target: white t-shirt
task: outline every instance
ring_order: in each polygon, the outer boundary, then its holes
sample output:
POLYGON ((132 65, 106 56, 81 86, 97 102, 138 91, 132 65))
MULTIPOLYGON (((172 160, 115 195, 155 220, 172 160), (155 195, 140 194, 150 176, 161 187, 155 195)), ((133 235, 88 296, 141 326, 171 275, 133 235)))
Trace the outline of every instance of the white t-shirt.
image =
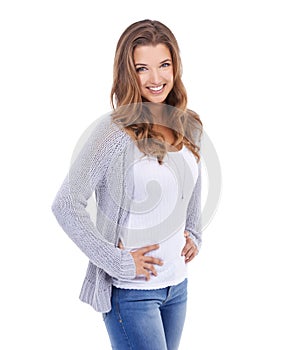
POLYGON ((137 276, 132 280, 113 280, 113 285, 120 288, 133 289, 156 289, 178 284, 186 278, 187 274, 185 259, 181 254, 183 248, 186 242, 184 236, 187 208, 190 198, 198 177, 198 167, 196 159, 192 152, 185 145, 180 151, 167 153, 164 159, 164 164, 160 165, 154 156, 145 156, 136 146, 137 157, 133 165, 134 193, 126 224, 120 238, 125 249, 129 251, 149 245, 158 243, 160 248, 147 254, 159 258, 164 262, 162 266, 155 265, 158 276, 151 275, 150 281, 145 281, 145 276, 137 276))

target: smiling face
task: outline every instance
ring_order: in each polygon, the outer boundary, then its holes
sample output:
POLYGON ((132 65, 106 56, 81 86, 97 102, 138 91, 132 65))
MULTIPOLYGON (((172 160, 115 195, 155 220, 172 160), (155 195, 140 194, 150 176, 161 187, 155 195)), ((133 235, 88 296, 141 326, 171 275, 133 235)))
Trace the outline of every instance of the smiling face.
POLYGON ((163 103, 166 99, 173 87, 173 67, 171 54, 167 46, 163 44, 159 44, 155 46, 137 46, 134 51, 134 62, 137 73, 142 96, 145 99, 150 102, 157 103, 163 103))

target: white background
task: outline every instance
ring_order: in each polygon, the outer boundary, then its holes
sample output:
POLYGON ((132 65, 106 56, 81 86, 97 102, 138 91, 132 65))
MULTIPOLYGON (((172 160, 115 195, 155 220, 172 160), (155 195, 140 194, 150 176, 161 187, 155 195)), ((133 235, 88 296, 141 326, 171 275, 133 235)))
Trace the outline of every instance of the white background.
POLYGON ((290 139, 290 35, 291 29, 288 1, 229 0, 173 1, 63 1, 1 1, 0 11, 1 129, 1 239, 0 251, 1 285, 0 291, 1 349, 110 349, 106 331, 100 314, 77 300, 87 265, 87 259, 61 230, 51 212, 51 203, 68 169, 73 149, 82 132, 97 118, 110 110, 109 97, 112 81, 112 68, 115 45, 122 31, 132 22, 146 18, 161 20, 171 28, 179 41, 184 68, 183 78, 189 94, 189 106, 201 115, 205 130, 214 144, 221 163, 223 183, 222 195, 215 217, 204 232, 203 249, 190 267, 188 314, 180 350, 212 350, 269 349, 290 350, 291 295, 290 278, 290 139))

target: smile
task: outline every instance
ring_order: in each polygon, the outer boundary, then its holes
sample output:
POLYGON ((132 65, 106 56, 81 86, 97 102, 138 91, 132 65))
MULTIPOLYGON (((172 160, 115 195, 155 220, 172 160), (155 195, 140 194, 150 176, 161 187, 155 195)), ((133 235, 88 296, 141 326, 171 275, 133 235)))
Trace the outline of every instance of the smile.
POLYGON ((155 93, 157 93, 161 91, 162 91, 162 90, 165 85, 164 84, 159 86, 153 87, 148 87, 149 90, 155 93))

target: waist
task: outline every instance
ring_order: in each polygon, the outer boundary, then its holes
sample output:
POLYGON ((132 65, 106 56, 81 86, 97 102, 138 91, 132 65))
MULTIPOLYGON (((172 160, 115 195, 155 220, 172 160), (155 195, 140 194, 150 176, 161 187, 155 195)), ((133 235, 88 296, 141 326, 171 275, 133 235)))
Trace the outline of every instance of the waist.
POLYGON ((163 262, 162 266, 154 265, 157 272, 157 276, 151 275, 150 281, 146 281, 145 276, 141 275, 137 275, 134 279, 130 280, 113 279, 113 285, 119 288, 134 289, 151 289, 162 288, 179 283, 187 277, 187 268, 184 257, 180 255, 185 244, 184 229, 176 232, 173 236, 159 244, 159 248, 148 253, 146 255, 161 259, 163 262))

